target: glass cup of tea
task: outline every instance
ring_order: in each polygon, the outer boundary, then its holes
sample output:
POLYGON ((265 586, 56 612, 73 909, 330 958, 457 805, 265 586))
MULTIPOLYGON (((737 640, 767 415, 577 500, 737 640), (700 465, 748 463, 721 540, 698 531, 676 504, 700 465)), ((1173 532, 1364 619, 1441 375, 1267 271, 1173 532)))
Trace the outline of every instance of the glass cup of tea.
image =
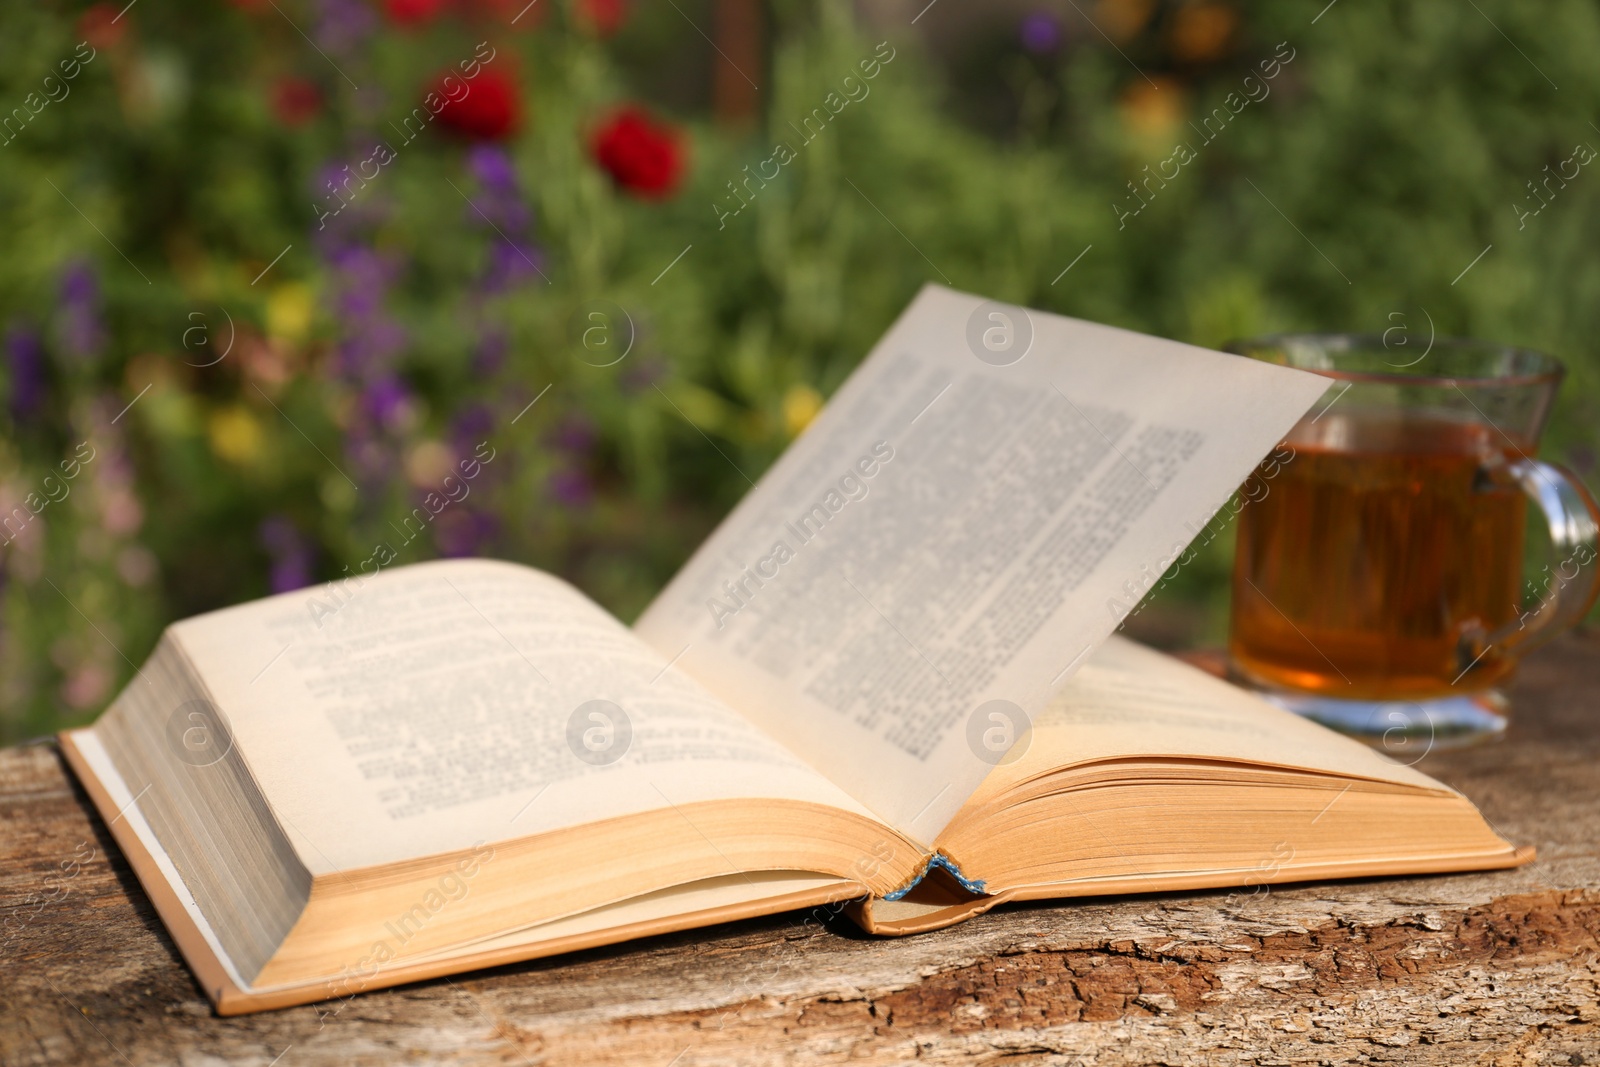
POLYGON ((1537 444, 1565 370, 1557 360, 1537 352, 1470 340, 1437 340, 1422 357, 1408 360, 1376 335, 1285 335, 1230 345, 1236 353, 1332 378, 1330 389, 1244 487, 1232 584, 1229 660, 1235 675, 1283 707, 1399 752, 1477 741, 1504 731, 1506 703, 1501 690, 1524 653, 1582 619, 1600 592, 1600 509, 1582 481, 1562 467, 1536 459, 1537 444), (1548 558, 1523 566, 1544 539, 1525 545, 1529 500, 1548 531, 1548 558))

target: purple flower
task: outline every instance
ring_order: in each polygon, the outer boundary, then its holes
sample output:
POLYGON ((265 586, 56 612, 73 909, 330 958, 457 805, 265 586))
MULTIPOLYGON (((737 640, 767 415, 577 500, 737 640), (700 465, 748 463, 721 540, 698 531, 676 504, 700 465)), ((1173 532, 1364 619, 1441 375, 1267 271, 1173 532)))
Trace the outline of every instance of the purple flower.
POLYGON ((63 349, 72 356, 83 359, 96 355, 105 342, 105 332, 101 317, 101 297, 99 284, 92 267, 86 261, 74 260, 68 264, 62 275, 60 286, 61 338, 63 349))
POLYGON ((588 476, 583 471, 565 468, 556 471, 549 477, 548 492, 558 502, 570 508, 584 508, 590 504, 594 495, 594 487, 588 476))
POLYGON ((466 406, 452 418, 449 437, 457 453, 464 456, 472 454, 480 443, 489 439, 494 423, 493 414, 490 408, 483 404, 474 403, 466 406))
POLYGON ((1063 29, 1060 21, 1055 14, 1045 11, 1035 11, 1024 17, 1019 26, 1019 36, 1023 48, 1032 53, 1040 55, 1050 54, 1057 51, 1061 45, 1063 37, 1063 29))
POLYGON ((441 513, 433 525, 435 541, 442 557, 464 557, 477 555, 481 549, 497 532, 498 525, 494 517, 465 507, 450 507, 441 513))
POLYGON ((275 514, 264 520, 259 529, 259 538, 270 559, 269 583, 273 593, 287 592, 310 585, 313 554, 311 543, 286 516, 275 514))
POLYGON ((478 196, 463 210, 469 224, 493 231, 496 240, 490 245, 489 260, 482 279, 482 291, 492 294, 504 291, 542 271, 543 255, 525 236, 532 223, 532 213, 520 192, 513 163, 505 151, 497 146, 482 144, 470 149, 467 159, 468 166, 479 186, 478 196))
POLYGON ((321 46, 338 55, 347 57, 352 55, 362 46, 377 27, 377 19, 372 7, 360 0, 320 0, 314 29, 316 37, 321 46))
POLYGON ((658 357, 650 356, 642 356, 636 359, 630 359, 623 365, 624 369, 618 380, 620 387, 627 393, 642 393, 650 389, 657 383, 666 380, 669 375, 666 367, 658 357))
POLYGON ((45 362, 42 339, 36 330, 22 324, 12 324, 7 331, 5 341, 10 384, 9 406, 13 417, 20 423, 36 412, 44 402, 46 387, 44 378, 45 362))
POLYGON ((472 362, 472 369, 475 375, 482 377, 492 376, 502 367, 509 350, 509 337, 506 330, 490 326, 484 329, 472 362))
POLYGON ((381 425, 391 428, 400 421, 408 409, 411 400, 409 391, 397 376, 388 375, 370 384, 362 392, 362 405, 367 415, 381 425))
POLYGON ((387 291, 399 274, 399 265, 392 257, 386 256, 365 245, 347 244, 331 251, 327 257, 339 278, 339 302, 335 310, 346 316, 370 316, 379 312, 387 291))
POLYGON ((466 164, 477 185, 477 195, 463 211, 468 222, 489 232, 488 259, 478 280, 472 313, 479 328, 479 342, 470 362, 474 373, 484 376, 494 375, 504 362, 509 344, 506 328, 485 315, 484 299, 509 291, 543 273, 544 255, 529 238, 534 214, 521 193, 513 160, 501 147, 481 143, 468 150, 466 164))
POLYGON ((487 144, 480 144, 468 151, 468 167, 479 184, 479 193, 465 212, 472 224, 482 226, 487 221, 512 237, 523 233, 531 223, 533 215, 521 195, 512 161, 502 148, 487 144))
POLYGON ((344 160, 330 160, 318 168, 309 186, 313 210, 318 216, 311 235, 326 256, 358 238, 361 231, 382 223, 392 215, 392 201, 386 195, 388 181, 382 169, 370 177, 362 175, 363 166, 370 161, 375 162, 375 146, 387 138, 373 134, 360 134, 351 139, 344 160))
POLYGON ((542 253, 530 243, 508 240, 497 240, 491 247, 489 264, 481 283, 486 292, 501 292, 531 278, 542 270, 542 253))
POLYGON ((408 339, 405 329, 389 315, 385 304, 389 289, 399 273, 399 264, 392 258, 359 243, 329 244, 322 252, 333 271, 332 309, 342 326, 336 364, 339 374, 352 381, 374 381, 388 373, 395 358, 406 346, 408 339))
POLYGON ((404 349, 408 336, 404 328, 393 321, 376 318, 367 322, 357 321, 347 323, 345 339, 338 346, 338 369, 350 380, 372 379, 381 376, 392 362, 392 357, 404 349))
POLYGON ((551 435, 551 442, 557 449, 575 456, 583 456, 588 454, 598 438, 598 432, 592 420, 580 413, 564 418, 551 435))
MULTIPOLYGON (((387 209, 376 207, 358 211, 359 201, 325 228, 314 229, 313 241, 330 274, 328 305, 338 323, 339 336, 332 365, 336 379, 357 391, 358 399, 346 430, 344 450, 354 477, 363 484, 378 485, 393 473, 396 457, 387 435, 404 431, 412 405, 411 393, 398 374, 396 364, 410 340, 406 329, 391 313, 386 302, 404 267, 404 260, 370 246, 370 228, 383 218, 387 209)), ((343 168, 324 167, 323 177, 343 176, 343 168)))
POLYGON ((370 420, 363 418, 355 420, 347 435, 344 453, 350 462, 356 480, 365 485, 379 485, 395 473, 398 465, 395 454, 372 436, 376 430, 370 420))
POLYGON ((469 168, 486 192, 517 193, 516 174, 511 159, 502 148, 488 143, 479 143, 469 150, 467 160, 469 168))

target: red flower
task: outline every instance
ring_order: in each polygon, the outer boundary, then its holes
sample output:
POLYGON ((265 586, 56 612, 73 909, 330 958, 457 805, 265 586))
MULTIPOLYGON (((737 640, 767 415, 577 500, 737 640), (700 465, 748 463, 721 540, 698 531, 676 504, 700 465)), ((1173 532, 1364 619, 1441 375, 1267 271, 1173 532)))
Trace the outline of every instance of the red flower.
POLYGON ((611 37, 625 24, 630 0, 577 0, 576 10, 580 21, 593 29, 596 34, 602 37, 611 37))
POLYGON ((432 21, 442 12, 447 0, 383 0, 383 7, 390 21, 401 27, 418 26, 432 21))
POLYGON ((446 102, 437 117, 442 125, 464 136, 480 139, 499 140, 510 136, 521 124, 521 99, 514 81, 502 72, 484 69, 475 78, 467 79, 453 74, 441 76, 432 89, 446 102))
POLYGON ((592 141, 591 150, 596 161, 618 185, 639 197, 649 199, 663 199, 675 191, 684 170, 685 154, 678 131, 663 124, 658 124, 640 108, 630 105, 619 109, 597 131, 592 141))
POLYGON ((271 92, 271 104, 274 115, 284 126, 295 127, 310 121, 320 110, 322 99, 320 91, 314 83, 300 78, 286 77, 278 80, 271 92))
POLYGON ((115 47, 121 40, 131 25, 131 20, 125 17, 119 17, 118 9, 114 4, 101 2, 87 9, 79 18, 78 29, 83 38, 96 50, 115 47))

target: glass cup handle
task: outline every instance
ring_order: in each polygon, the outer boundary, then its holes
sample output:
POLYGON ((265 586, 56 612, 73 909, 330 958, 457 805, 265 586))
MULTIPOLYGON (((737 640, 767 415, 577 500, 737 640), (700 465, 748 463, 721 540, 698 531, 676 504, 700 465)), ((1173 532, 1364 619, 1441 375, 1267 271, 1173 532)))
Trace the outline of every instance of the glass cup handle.
POLYGON ((1547 590, 1536 605, 1488 635, 1481 644, 1484 650, 1493 644, 1516 649, 1519 654, 1545 642, 1583 619, 1600 594, 1600 508, 1582 481, 1559 465, 1523 458, 1505 469, 1510 481, 1526 493, 1541 510, 1548 525, 1552 551, 1557 561, 1544 584, 1547 590))

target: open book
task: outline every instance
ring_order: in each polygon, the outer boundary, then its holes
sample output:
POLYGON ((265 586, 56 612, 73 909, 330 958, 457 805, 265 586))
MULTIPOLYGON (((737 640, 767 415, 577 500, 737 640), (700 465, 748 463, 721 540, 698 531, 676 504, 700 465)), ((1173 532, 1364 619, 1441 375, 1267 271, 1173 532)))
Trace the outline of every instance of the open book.
POLYGON ((170 626, 145 666, 93 727, 63 734, 63 748, 209 996, 225 1015, 334 998, 412 980, 797 907, 844 906, 870 932, 909 933, 954 922, 1006 900, 1508 866, 1530 858, 1497 837, 1465 798, 1416 771, 1111 632, 1138 596, 1323 391, 1325 379, 1079 321, 997 305, 931 286, 630 630, 563 581, 511 563, 468 559, 402 566, 193 618, 170 626))

